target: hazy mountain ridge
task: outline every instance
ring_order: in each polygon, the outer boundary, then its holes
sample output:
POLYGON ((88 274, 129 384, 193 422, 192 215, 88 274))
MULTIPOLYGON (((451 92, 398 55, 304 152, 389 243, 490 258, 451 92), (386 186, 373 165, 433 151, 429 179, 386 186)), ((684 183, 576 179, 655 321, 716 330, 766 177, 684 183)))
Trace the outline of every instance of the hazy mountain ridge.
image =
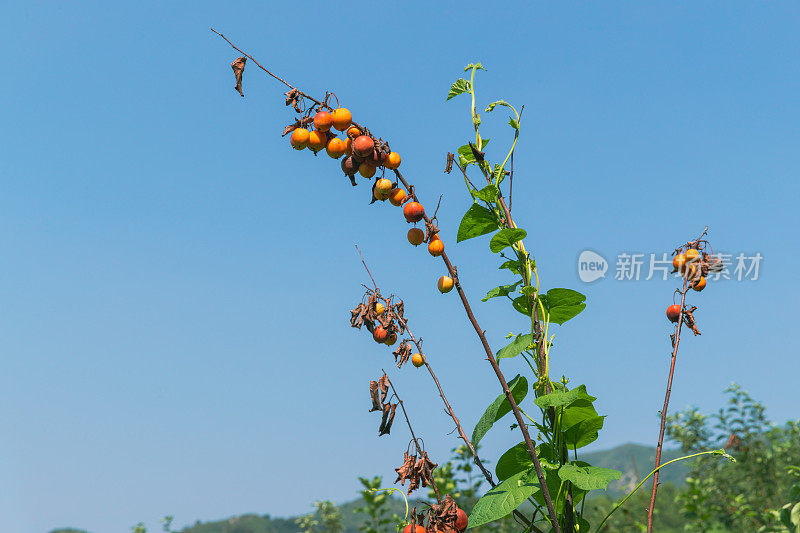
MULTIPOLYGON (((630 443, 606 450, 581 454, 579 459, 600 467, 617 469, 623 472, 621 479, 609 484, 609 493, 614 496, 627 492, 654 468, 655 447, 630 443)), ((248 513, 210 522, 198 522, 179 531, 183 533, 297 533, 296 517, 274 518, 268 514, 260 515, 253 513, 248 513)), ((345 533, 357 533, 359 524, 363 522, 363 515, 353 512, 357 508, 363 506, 363 499, 357 498, 338 506, 341 513, 345 533)), ((669 466, 662 470, 660 481, 682 485, 688 469, 686 461, 669 466)), ((680 456, 679 450, 665 450, 662 454, 662 463, 680 456)), ((393 511, 403 515, 406 507, 401 499, 394 499, 393 511)), ((53 530, 49 533, 90 533, 83 530, 67 528, 53 530)), ((158 533, 161 528, 153 528, 149 533, 158 533)))

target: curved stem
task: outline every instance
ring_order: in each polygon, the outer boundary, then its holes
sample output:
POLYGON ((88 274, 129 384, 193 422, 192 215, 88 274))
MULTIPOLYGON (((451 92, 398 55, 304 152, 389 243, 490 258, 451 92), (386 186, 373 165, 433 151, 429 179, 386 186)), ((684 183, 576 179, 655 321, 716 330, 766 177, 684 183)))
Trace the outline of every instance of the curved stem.
POLYGON ((724 451, 724 449, 719 449, 717 450, 711 450, 697 453, 677 458, 669 461, 657 467, 647 476, 628 494, 607 514, 598 526, 594 533, 599 532, 601 528, 608 518, 628 500, 649 478, 655 474, 657 474, 660 469, 672 463, 708 454, 721 455, 735 462, 735 459, 724 451))

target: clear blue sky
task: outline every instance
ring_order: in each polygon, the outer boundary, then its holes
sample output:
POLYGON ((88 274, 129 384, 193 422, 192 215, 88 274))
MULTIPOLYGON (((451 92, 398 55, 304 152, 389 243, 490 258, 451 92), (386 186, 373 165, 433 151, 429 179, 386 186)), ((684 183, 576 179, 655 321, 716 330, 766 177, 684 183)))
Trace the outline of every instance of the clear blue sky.
MULTIPOLYGON (((0 515, 9 532, 40 533, 66 525, 107 533, 173 513, 178 525, 247 512, 287 515, 306 511, 314 499, 348 500, 355 496, 358 475, 391 474, 408 442, 402 426, 378 440, 375 414, 368 414, 367 381, 390 370, 435 460, 445 460, 456 442, 428 377, 410 367, 396 371, 389 353, 346 324, 366 278, 352 246, 358 242, 384 290, 399 293, 459 416, 470 428, 499 389, 454 293, 442 297, 434 288, 444 266, 405 243, 406 222, 389 204, 369 206, 367 187, 352 188, 331 159, 293 151, 279 133, 293 115, 283 104, 283 87, 247 64, 243 99, 234 92, 230 62, 238 55, 207 28, 214 26, 283 76, 318 96, 327 89, 403 154, 403 170, 429 205, 444 192, 439 216, 444 239, 494 349, 525 321, 499 302, 479 303, 484 292, 508 278, 495 269, 485 237, 455 246, 455 230, 468 201, 459 176, 442 174, 444 156, 470 137, 467 99, 443 103, 449 85, 473 59, 489 68, 477 81, 481 106, 500 97, 526 108, 516 161, 514 212, 538 258, 543 287, 572 287, 588 295, 588 310, 557 331, 552 372, 585 384, 608 419, 594 450, 632 441, 654 445, 668 364, 670 327, 664 316, 675 282, 622 282, 609 278, 586 286, 577 278, 576 256, 588 247, 610 258, 621 252, 667 252, 709 225, 711 239, 719 250, 763 254, 759 281, 714 283, 694 298, 703 335, 682 343, 671 406, 716 410, 733 380, 767 404, 773 420, 797 419, 797 298, 800 107, 799 5, 791 2, 609 3, 566 6, 539 2, 520 5, 407 2, 401 7, 341 3, 318 10, 287 3, 70 3, 13 1, 0 10, 3 75, 0 98, 0 421, 0 515)), ((502 113, 487 122, 490 158, 510 135, 502 113)), ((490 459, 519 438, 500 429, 484 439, 490 459)), ((512 376, 520 366, 503 363, 512 376)))

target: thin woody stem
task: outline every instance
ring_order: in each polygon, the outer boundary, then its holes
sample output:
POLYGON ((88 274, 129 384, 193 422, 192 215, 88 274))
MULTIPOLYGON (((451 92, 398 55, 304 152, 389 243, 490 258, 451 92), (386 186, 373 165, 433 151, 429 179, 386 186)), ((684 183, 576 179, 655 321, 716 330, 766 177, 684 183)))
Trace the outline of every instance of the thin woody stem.
MULTIPOLYGON (((405 418, 418 454, 422 456, 423 449, 420 445, 412 427, 403 403, 393 384, 384 370, 382 369, 383 374, 386 375, 386 378, 393 392, 393 394, 397 399, 405 418)), ((437 501, 441 503, 441 499, 439 491, 434 479, 431 477, 431 485, 436 495, 437 501)))

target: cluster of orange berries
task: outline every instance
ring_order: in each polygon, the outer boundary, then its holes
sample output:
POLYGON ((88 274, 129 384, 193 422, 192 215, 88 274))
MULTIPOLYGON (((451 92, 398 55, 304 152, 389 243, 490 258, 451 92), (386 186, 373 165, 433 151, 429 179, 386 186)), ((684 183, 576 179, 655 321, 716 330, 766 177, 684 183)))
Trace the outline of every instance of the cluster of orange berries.
MULTIPOLYGON (((701 256, 700 251, 694 248, 689 248, 684 252, 678 253, 673 259, 674 272, 679 272, 690 281, 692 289, 699 292, 703 290, 706 286, 706 280, 705 276, 701 275, 701 256)), ((681 309, 680 305, 674 304, 667 307, 667 318, 673 323, 678 321, 681 313, 681 309)))
POLYGON ((387 153, 377 149, 373 138, 362 133, 357 126, 352 126, 352 114, 347 108, 336 108, 333 112, 323 111, 317 112, 313 120, 314 129, 296 128, 292 133, 290 140, 292 147, 298 150, 308 148, 315 153, 325 149, 327 154, 334 159, 346 156, 342 161, 342 169, 347 175, 353 176, 356 172, 366 178, 372 178, 375 174, 378 167, 384 167, 391 170, 399 168, 401 161, 400 155, 396 152, 387 153), (341 132, 346 132, 343 139, 338 137, 333 133, 332 128, 341 132))
MULTIPOLYGON (((393 332, 390 333, 387 329, 379 325, 373 330, 373 338, 377 343, 392 346, 397 342, 397 334, 393 332)), ((425 363, 424 356, 420 353, 416 353, 412 355, 411 360, 412 364, 416 367, 422 367, 425 363)), ((377 315, 381 315, 387 310, 384 304, 380 302, 376 302, 374 306, 374 310, 377 315)))
MULTIPOLYGON (((454 533, 456 532, 461 533, 467 529, 468 523, 468 517, 465 511, 460 508, 457 508, 457 516, 454 526, 454 531, 449 527, 444 532, 440 529, 435 529, 436 533, 454 533)), ((420 525, 409 524, 402 529, 402 533, 425 533, 428 531, 424 526, 420 525)), ((433 532, 433 529, 429 530, 433 532)))

